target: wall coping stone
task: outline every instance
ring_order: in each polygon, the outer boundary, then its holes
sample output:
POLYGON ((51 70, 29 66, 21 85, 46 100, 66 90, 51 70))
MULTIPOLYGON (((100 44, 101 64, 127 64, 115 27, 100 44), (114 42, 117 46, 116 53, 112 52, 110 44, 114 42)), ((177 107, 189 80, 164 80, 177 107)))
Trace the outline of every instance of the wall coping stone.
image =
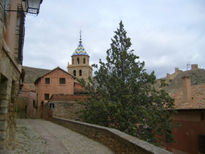
MULTIPOLYGON (((164 149, 151 144, 145 141, 139 139, 133 136, 127 134, 116 129, 106 127, 93 124, 77 121, 56 117, 54 117, 50 120, 54 122, 57 120, 57 121, 61 121, 74 124, 75 125, 80 125, 86 127, 90 127, 94 129, 96 129, 96 131, 103 130, 101 131, 106 131, 128 142, 128 144, 131 144, 137 147, 142 149, 148 153, 159 154, 172 154, 172 152, 170 152, 164 149)), ((96 137, 95 139, 97 140, 96 137)), ((79 133, 81 133, 80 131, 79 133)), ((88 136, 89 138, 89 135, 88 136)))

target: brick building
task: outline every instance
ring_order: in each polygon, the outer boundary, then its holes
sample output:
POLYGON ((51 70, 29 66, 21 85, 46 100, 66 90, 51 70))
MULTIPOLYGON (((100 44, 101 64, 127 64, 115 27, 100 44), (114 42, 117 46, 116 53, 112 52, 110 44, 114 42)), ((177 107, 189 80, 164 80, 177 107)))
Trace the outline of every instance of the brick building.
POLYGON ((70 66, 68 63, 67 69, 68 67, 68 72, 79 79, 83 79, 82 78, 87 82, 89 81, 88 78, 91 77, 92 77, 92 68, 89 64, 89 56, 84 48, 82 44, 81 36, 81 32, 80 34, 80 39, 79 44, 77 48, 72 55, 72 63, 70 66))
POLYGON ((74 94, 74 84, 75 78, 70 74, 62 69, 58 67, 57 67, 46 74, 38 78, 35 82, 36 90, 37 104, 38 106, 42 105, 49 100, 52 95, 55 94, 74 94))
MULTIPOLYGON (((199 69, 197 65, 193 64, 191 70, 185 71, 179 71, 177 68, 177 72, 174 73, 174 77, 170 79, 168 87, 165 88, 175 100, 175 109, 177 112, 177 114, 172 116, 173 122, 178 124, 180 126, 172 130, 176 142, 171 144, 166 145, 167 149, 177 154, 186 154, 190 153, 192 154, 205 153, 205 69, 199 69)), ((168 76, 171 77, 171 75, 168 76)))
POLYGON ((20 117, 29 117, 34 118, 39 117, 39 116, 36 100, 36 90, 34 82, 36 81, 36 79, 51 71, 52 70, 36 68, 31 67, 23 66, 24 75, 24 79, 21 91, 20 91, 16 100, 18 109, 17 116, 20 117))
MULTIPOLYGON (((2 150, 9 149, 14 146, 15 133, 16 103, 16 97, 19 91, 19 88, 22 82, 22 67, 23 53, 24 37, 25 25, 24 27, 25 19, 25 15, 26 15, 25 11, 29 11, 27 0, 0 0, 0 154, 2 150)), ((39 8, 42 1, 43 0, 39 0, 39 8)), ((34 7, 32 12, 35 13, 34 7)), ((35 12, 38 13, 39 9, 35 12)))

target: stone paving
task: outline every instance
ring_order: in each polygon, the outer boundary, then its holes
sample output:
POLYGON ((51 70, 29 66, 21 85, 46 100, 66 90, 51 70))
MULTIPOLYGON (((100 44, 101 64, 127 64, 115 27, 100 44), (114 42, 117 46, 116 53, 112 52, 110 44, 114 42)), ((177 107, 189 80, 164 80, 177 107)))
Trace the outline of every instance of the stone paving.
POLYGON ((57 125, 48 121, 36 119, 37 120, 25 119, 18 119, 17 122, 17 130, 16 139, 17 141, 16 146, 16 150, 11 153, 18 154, 113 154, 113 153, 110 149, 103 145, 84 136, 70 130, 59 125, 57 125))

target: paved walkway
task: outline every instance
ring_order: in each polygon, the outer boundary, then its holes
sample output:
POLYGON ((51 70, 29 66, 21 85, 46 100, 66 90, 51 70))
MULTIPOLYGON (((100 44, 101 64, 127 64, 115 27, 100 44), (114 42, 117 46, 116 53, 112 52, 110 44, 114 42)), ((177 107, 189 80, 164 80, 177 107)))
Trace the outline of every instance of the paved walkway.
POLYGON ((52 123, 48 121, 41 120, 21 119, 17 120, 17 131, 16 138, 17 142, 16 149, 14 152, 16 154, 28 154, 26 153, 33 154, 112 154, 113 152, 108 148, 103 145, 75 132, 72 131, 59 125, 52 123))

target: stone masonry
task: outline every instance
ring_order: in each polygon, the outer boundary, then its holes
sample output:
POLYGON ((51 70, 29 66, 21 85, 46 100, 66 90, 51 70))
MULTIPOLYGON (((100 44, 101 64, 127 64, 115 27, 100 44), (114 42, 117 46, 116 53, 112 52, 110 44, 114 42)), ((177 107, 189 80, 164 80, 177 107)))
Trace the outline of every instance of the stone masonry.
MULTIPOLYGON (((15 28, 17 27, 11 27, 14 25, 7 26, 7 15, 4 11, 3 7, 5 1, 1 0, 0 3, 0 56, 0 152, 2 149, 6 149, 13 146, 12 144, 14 140, 15 136, 15 102, 14 102, 19 86, 20 73, 21 73, 19 68, 12 57, 12 52, 9 51, 13 48, 11 41, 11 43, 9 47, 6 40, 6 37, 7 39, 9 34, 7 33, 9 28, 15 28)), ((15 18, 15 14, 14 14, 9 17, 11 18, 15 18)))
POLYGON ((14 146, 16 127, 15 118, 16 120, 16 97, 19 91, 20 85, 22 82, 22 59, 23 53, 24 31, 25 27, 24 24, 25 18, 25 14, 23 9, 26 1, 20 0, 11 0, 7 1, 3 0, 0 0, 0 153, 6 153, 1 151, 3 151, 14 148, 14 146), (6 10, 17 10, 19 11, 5 11, 6 10))

